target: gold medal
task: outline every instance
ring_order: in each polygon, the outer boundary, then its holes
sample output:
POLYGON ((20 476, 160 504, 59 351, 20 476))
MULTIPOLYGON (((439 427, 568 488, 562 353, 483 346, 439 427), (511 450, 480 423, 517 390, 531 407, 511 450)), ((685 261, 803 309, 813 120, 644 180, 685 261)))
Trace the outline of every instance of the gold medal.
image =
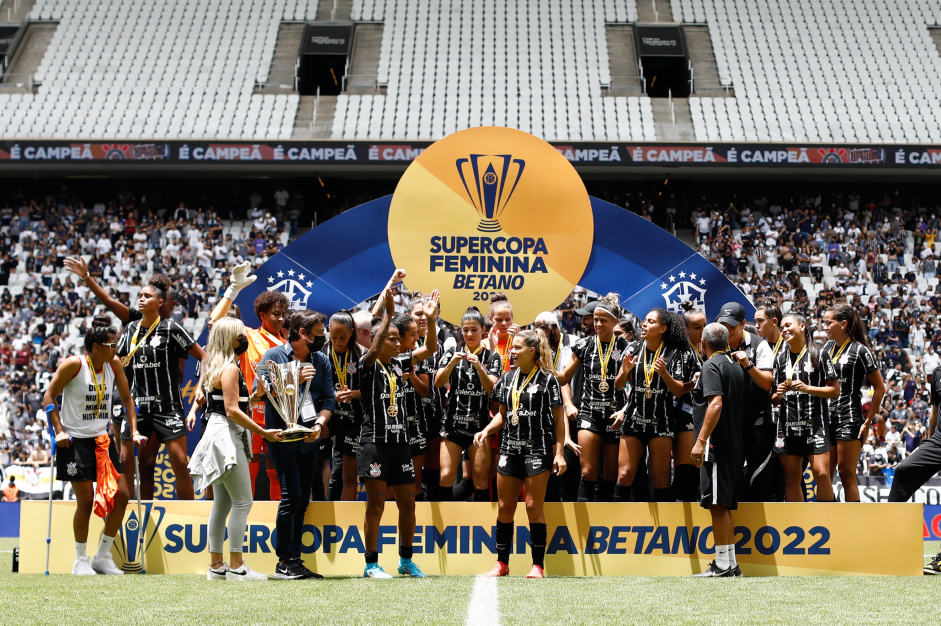
POLYGON ((518 414, 523 390, 529 385, 539 370, 538 366, 534 365, 529 373, 521 385, 519 383, 521 369, 517 368, 513 379, 510 391, 510 425, 517 426, 519 422, 518 414))
POLYGON ((396 396, 397 382, 395 371, 390 371, 385 368, 381 362, 377 360, 376 362, 380 367, 387 378, 389 385, 390 392, 389 405, 387 411, 388 417, 396 417, 398 413, 398 409, 396 404, 397 400, 396 396))
POLYGON ((601 380, 598 385, 598 389, 603 393, 606 393, 610 387, 607 381, 607 366, 617 338, 612 338, 611 342, 609 343, 607 351, 603 350, 600 338, 596 335, 596 349, 598 354, 600 369, 600 378, 601 380))
POLYGON ((126 367, 128 366, 137 350, 145 343, 147 339, 155 330, 161 321, 161 317, 159 315, 148 330, 144 337, 138 343, 138 338, 141 327, 141 325, 139 324, 131 340, 130 351, 127 355, 121 358, 122 365, 126 367))
POLYGON ((610 387, 607 381, 603 380, 599 382, 598 387, 599 391, 603 393, 609 392, 608 391, 610 387))
POLYGON ((645 392, 645 395, 646 399, 650 399, 653 397, 653 393, 652 389, 648 388, 647 388, 645 392))

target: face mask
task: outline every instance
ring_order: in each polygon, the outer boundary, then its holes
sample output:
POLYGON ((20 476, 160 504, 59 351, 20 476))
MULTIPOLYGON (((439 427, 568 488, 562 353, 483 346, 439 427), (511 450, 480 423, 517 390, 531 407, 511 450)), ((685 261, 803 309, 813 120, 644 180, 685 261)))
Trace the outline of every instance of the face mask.
POLYGON ((234 346, 233 350, 236 356, 240 356, 247 351, 249 344, 247 337, 244 335, 240 335, 237 339, 236 345, 234 346))
POLYGON ((314 336, 312 341, 308 341, 307 345, 310 352, 319 352, 325 344, 326 340, 326 336, 314 336))

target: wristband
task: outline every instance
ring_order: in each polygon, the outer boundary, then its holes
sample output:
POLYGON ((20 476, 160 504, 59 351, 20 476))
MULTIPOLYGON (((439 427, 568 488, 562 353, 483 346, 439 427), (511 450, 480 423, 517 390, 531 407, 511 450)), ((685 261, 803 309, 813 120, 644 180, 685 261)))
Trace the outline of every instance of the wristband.
POLYGON ((748 366, 749 367, 744 368, 744 372, 745 370, 746 372, 754 368, 754 364, 753 363, 748 366))
POLYGON ((707 441, 707 440, 701 438, 697 438, 697 442, 709 443, 707 441))
POLYGON ((239 289, 232 286, 230 286, 224 291, 223 297, 230 300, 230 301, 234 301, 238 295, 239 289))
POLYGON ((51 414, 55 409, 55 404, 49 404, 44 407, 44 410, 47 416, 51 414))

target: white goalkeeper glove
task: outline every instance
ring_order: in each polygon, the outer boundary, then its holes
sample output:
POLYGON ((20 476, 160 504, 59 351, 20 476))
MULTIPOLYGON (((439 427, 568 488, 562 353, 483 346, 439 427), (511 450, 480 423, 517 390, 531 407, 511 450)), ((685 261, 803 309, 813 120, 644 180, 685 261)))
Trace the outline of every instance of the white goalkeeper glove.
POLYGON ((257 279, 256 275, 250 275, 252 268, 250 261, 244 261, 233 268, 231 272, 230 281, 230 285, 224 293, 224 297, 232 301, 234 301, 241 290, 250 285, 257 279))

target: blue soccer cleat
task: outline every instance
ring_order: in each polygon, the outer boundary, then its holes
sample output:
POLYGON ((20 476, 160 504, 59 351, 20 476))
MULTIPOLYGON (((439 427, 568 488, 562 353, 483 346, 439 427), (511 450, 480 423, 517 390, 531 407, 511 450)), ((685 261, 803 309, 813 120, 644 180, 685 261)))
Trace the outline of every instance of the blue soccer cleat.
POLYGON ((398 569, 399 574, 417 578, 423 578, 427 577, 411 559, 404 559, 400 558, 398 569))

